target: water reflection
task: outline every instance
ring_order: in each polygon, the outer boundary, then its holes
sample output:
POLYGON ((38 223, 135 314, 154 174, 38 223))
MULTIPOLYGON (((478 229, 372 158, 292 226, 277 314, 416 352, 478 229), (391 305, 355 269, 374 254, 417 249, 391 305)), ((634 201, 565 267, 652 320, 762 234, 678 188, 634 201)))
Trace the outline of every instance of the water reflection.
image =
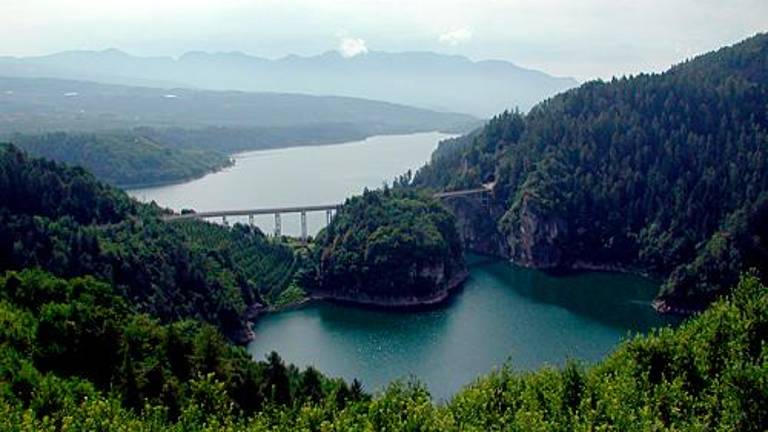
POLYGON ((327 302, 315 303, 301 309, 263 317, 255 327, 257 338, 248 348, 257 359, 276 349, 287 361, 302 365, 313 365, 331 375, 362 379, 370 389, 379 389, 392 380, 413 375, 425 382, 437 399, 444 399, 478 376, 505 363, 522 370, 534 369, 546 364, 559 365, 570 357, 590 362, 600 360, 629 332, 645 332, 652 328, 669 324, 670 320, 655 314, 649 304, 658 287, 654 282, 630 275, 591 272, 557 277, 538 271, 517 267, 503 261, 470 255, 471 275, 464 288, 442 307, 414 312, 402 312, 357 308, 327 302))

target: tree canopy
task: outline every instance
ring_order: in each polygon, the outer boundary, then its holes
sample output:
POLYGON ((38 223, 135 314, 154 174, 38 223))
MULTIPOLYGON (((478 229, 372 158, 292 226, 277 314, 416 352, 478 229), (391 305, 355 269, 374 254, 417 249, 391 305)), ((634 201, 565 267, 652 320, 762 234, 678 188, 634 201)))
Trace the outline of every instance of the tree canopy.
POLYGON ((135 202, 123 192, 99 182, 81 168, 70 168, 51 162, 29 157, 14 147, 5 145, 0 154, 0 270, 39 267, 63 277, 92 275, 113 285, 142 311, 166 321, 187 318, 196 318, 216 325, 235 340, 245 338, 247 310, 260 304, 265 306, 274 301, 290 286, 294 274, 303 261, 289 245, 269 239, 257 229, 241 225, 230 228, 198 221, 191 221, 169 224, 160 220, 161 208, 135 202))
POLYGON ((139 186, 187 180, 198 177, 230 164, 231 160, 225 154, 210 150, 182 148, 163 144, 134 132, 87 133, 58 132, 41 134, 13 134, 8 140, 32 155, 85 168, 102 181, 122 187, 139 186))
POLYGON ((543 102, 526 114, 507 112, 492 119, 483 129, 467 137, 443 145, 432 161, 415 175, 413 186, 437 188, 475 187, 490 177, 496 179, 495 200, 501 211, 496 221, 512 259, 567 268, 585 264, 639 270, 669 278, 661 294, 666 300, 700 308, 737 281, 739 272, 755 265, 767 269, 762 206, 768 191, 768 66, 768 35, 763 33, 738 44, 679 64, 663 74, 649 74, 588 83, 543 102), (532 228, 550 223, 557 235, 534 237, 532 228), (720 267, 707 256, 733 252, 720 267), (538 263, 531 250, 548 252, 548 260, 538 263))
POLYGON ((316 239, 315 258, 318 268, 315 292, 341 299, 382 304, 397 303, 404 299, 429 300, 438 295, 443 297, 452 284, 458 284, 465 271, 462 248, 452 215, 438 203, 427 197, 414 193, 386 188, 378 191, 368 191, 345 202, 332 222, 316 239))

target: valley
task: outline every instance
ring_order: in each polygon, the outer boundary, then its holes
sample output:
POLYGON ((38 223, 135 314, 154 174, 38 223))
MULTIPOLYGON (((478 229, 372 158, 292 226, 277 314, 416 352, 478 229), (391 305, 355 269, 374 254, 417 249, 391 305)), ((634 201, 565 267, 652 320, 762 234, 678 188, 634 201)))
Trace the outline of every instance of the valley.
MULTIPOLYGON (((0 122, 0 430, 37 431, 490 431, 768 431, 768 229, 768 33, 759 33, 660 70, 580 84, 500 60, 472 60, 460 55, 369 50, 365 39, 338 30, 339 52, 268 59, 237 53, 190 52, 178 58, 131 56, 120 51, 68 51, 48 56, 0 57, 0 122)), ((447 52, 473 40, 473 30, 464 26, 436 35, 447 52)), ((202 3, 199 10, 225 11, 202 3)), ((566 52, 540 53, 562 59, 566 52)))

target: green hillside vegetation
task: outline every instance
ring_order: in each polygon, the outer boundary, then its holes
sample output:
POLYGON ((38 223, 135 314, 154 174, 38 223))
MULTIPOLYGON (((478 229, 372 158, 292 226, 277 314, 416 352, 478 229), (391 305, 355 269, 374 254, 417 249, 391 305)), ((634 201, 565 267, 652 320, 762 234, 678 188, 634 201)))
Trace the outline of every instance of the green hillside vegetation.
POLYGON ((453 151, 440 153, 414 177, 413 185, 438 189, 475 187, 489 178, 496 179, 495 200, 498 210, 495 221, 512 260, 537 267, 571 268, 586 265, 631 269, 668 277, 660 298, 673 307, 701 308, 735 284, 741 271, 753 266, 768 269, 765 231, 765 201, 768 191, 768 54, 768 35, 762 34, 733 46, 687 61, 662 74, 646 74, 604 82, 591 82, 539 104, 526 115, 510 111, 498 116, 474 136, 452 145, 453 151))
POLYGON ((445 404, 434 405, 426 388, 415 382, 393 384, 372 399, 365 395, 358 382, 351 385, 324 378, 311 368, 302 372, 284 365, 274 353, 264 362, 253 363, 241 349, 231 348, 210 327, 187 321, 164 326, 147 316, 138 314, 106 285, 89 278, 66 281, 35 271, 8 274, 0 280, 0 416, 0 429, 19 431, 63 430, 199 431, 331 431, 361 430, 380 431, 594 430, 627 432, 656 430, 761 432, 768 428, 768 339, 768 290, 753 276, 746 277, 732 295, 676 329, 662 329, 650 335, 632 338, 597 365, 587 367, 571 363, 560 369, 548 368, 521 374, 506 367, 479 379, 445 404))
MULTIPOLYGON (((20 272, 9 272, 0 277, 0 385, 1 412, 30 410, 34 430, 106 430, 109 420, 91 410, 112 410, 129 419, 142 411, 151 419, 200 425, 211 413, 252 415, 255 411, 276 410, 326 399, 343 406, 349 401, 364 398, 358 383, 354 391, 341 381, 327 379, 311 368, 301 371, 292 366, 286 366, 275 352, 263 361, 254 362, 244 349, 230 345, 214 327, 192 320, 177 321, 166 325, 146 314, 141 313, 110 286, 90 276, 64 280, 38 270, 27 270, 20 272)), ((12 421, 7 416, 0 430, 17 430, 12 421)), ((120 429, 117 422, 108 428, 120 429)))
POLYGON ((0 270, 18 270, 36 266, 62 277, 91 275, 112 285, 139 310, 167 322, 184 318, 199 319, 217 326, 234 339, 243 341, 247 332, 246 320, 252 308, 274 301, 292 282, 294 273, 302 266, 302 258, 285 244, 271 241, 258 230, 240 225, 230 228, 198 221, 188 221, 170 224, 159 220, 160 209, 133 201, 124 192, 98 182, 82 168, 68 168, 53 162, 30 158, 13 146, 3 146, 0 153, 0 270))
POLYGON ((447 296, 447 291, 459 284, 466 274, 462 249, 452 215, 437 202, 419 194, 386 189, 375 191, 366 190, 362 195, 348 199, 330 225, 317 236, 315 250, 315 261, 318 267, 318 277, 314 288, 315 294, 365 303, 394 304, 435 300, 447 296))
POLYGON ((85 168, 101 180, 114 185, 125 187, 159 184, 187 180, 198 177, 231 164, 231 160, 223 153, 207 150, 200 150, 185 148, 174 148, 143 136, 129 133, 73 133, 60 132, 34 135, 13 134, 8 140, 33 156, 41 157, 85 168))

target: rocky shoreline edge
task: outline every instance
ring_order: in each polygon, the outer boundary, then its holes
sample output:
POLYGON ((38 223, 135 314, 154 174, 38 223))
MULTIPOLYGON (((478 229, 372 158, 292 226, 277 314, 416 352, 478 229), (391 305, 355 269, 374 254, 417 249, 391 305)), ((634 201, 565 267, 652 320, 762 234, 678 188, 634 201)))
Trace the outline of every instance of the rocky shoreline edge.
POLYGON ((259 304, 251 305, 247 310, 244 317, 246 326, 231 337, 238 343, 244 345, 256 338, 253 328, 257 319, 264 314, 283 312, 289 310, 303 307, 313 302, 320 301, 326 301, 359 307, 392 310, 411 310, 427 309, 439 306, 448 301, 455 292, 459 290, 469 276, 469 271, 465 269, 452 276, 445 284, 445 288, 426 298, 419 298, 413 297, 405 299, 388 300, 376 299, 364 299, 314 293, 305 297, 300 301, 279 309, 275 309, 259 304))

